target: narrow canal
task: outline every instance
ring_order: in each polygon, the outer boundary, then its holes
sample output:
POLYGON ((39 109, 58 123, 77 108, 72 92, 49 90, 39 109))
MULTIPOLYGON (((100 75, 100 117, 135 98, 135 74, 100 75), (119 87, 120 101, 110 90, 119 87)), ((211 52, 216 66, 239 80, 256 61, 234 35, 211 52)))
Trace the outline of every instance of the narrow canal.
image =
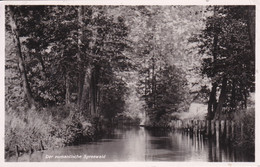
MULTIPOLYGON (((230 146, 221 144, 217 148, 215 141, 212 139, 203 138, 202 136, 193 137, 188 133, 175 132, 155 129, 153 130, 148 130, 142 127, 122 127, 118 128, 115 128, 101 138, 94 142, 82 145, 72 146, 51 150, 47 150, 43 152, 35 152, 30 156, 26 154, 18 158, 18 161, 170 161, 175 162, 179 161, 184 162, 192 162, 196 161, 205 162, 241 162, 245 161, 247 162, 254 161, 254 157, 249 154, 236 150, 230 146)), ((10 159, 7 161, 12 161, 15 159, 10 159)))

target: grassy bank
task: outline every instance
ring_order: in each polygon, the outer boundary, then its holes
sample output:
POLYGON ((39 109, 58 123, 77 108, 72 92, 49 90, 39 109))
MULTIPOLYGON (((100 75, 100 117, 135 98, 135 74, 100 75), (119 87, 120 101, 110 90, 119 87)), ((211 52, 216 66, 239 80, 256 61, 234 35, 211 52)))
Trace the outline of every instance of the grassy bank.
POLYGON ((43 146, 45 150, 48 149, 57 147, 61 147, 69 145, 73 145, 86 142, 92 140, 95 132, 95 127, 94 127, 91 119, 87 119, 83 116, 77 113, 76 109, 72 107, 61 107, 57 107, 42 109, 37 111, 33 110, 23 111, 10 111, 6 112, 5 123, 5 157, 12 156, 16 154, 16 149, 17 147, 20 153, 41 150, 43 146))

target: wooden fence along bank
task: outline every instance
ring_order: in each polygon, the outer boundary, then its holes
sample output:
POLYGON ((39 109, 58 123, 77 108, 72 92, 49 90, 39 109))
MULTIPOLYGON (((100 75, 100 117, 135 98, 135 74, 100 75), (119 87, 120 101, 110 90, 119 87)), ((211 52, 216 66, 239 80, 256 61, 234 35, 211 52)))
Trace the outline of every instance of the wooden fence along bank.
POLYGON ((217 144, 221 141, 233 141, 235 137, 243 137, 243 131, 244 127, 243 123, 238 123, 233 121, 227 120, 172 120, 171 123, 171 128, 174 130, 180 130, 186 132, 188 132, 194 135, 201 135, 211 137, 215 137, 217 144))

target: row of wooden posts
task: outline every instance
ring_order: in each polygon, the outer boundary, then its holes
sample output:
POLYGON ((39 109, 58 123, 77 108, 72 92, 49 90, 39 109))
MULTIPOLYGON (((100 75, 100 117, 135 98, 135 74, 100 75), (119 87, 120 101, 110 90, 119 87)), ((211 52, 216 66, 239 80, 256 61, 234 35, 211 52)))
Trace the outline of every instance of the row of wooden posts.
POLYGON ((186 131, 196 135, 200 135, 201 134, 207 136, 216 136, 216 139, 225 139, 232 140, 239 135, 241 136, 239 137, 243 137, 244 126, 243 123, 239 123, 229 120, 172 120, 171 125, 171 129, 186 131))

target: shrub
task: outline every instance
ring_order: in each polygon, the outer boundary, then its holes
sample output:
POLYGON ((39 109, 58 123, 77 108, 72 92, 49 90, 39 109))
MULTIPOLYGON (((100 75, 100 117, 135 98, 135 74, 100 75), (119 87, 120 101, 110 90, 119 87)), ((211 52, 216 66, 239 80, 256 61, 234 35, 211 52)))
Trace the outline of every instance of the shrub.
POLYGON ((91 139, 94 134, 94 128, 92 128, 90 121, 85 118, 79 114, 74 114, 78 112, 72 107, 55 107, 51 108, 42 109, 38 111, 32 110, 19 112, 12 110, 6 111, 5 132, 5 149, 8 157, 15 153, 15 147, 18 146, 20 151, 25 152, 29 151, 30 149, 37 150, 41 149, 40 142, 42 142, 45 148, 61 147, 74 144, 82 143, 91 139))
POLYGON ((31 148, 35 149, 39 149, 40 147, 40 141, 45 139, 47 133, 49 128, 47 123, 43 121, 43 119, 34 112, 30 112, 17 113, 13 111, 11 112, 6 113, 5 130, 5 148, 8 152, 13 153, 14 153, 15 146, 17 145, 21 151, 27 151, 31 148))

